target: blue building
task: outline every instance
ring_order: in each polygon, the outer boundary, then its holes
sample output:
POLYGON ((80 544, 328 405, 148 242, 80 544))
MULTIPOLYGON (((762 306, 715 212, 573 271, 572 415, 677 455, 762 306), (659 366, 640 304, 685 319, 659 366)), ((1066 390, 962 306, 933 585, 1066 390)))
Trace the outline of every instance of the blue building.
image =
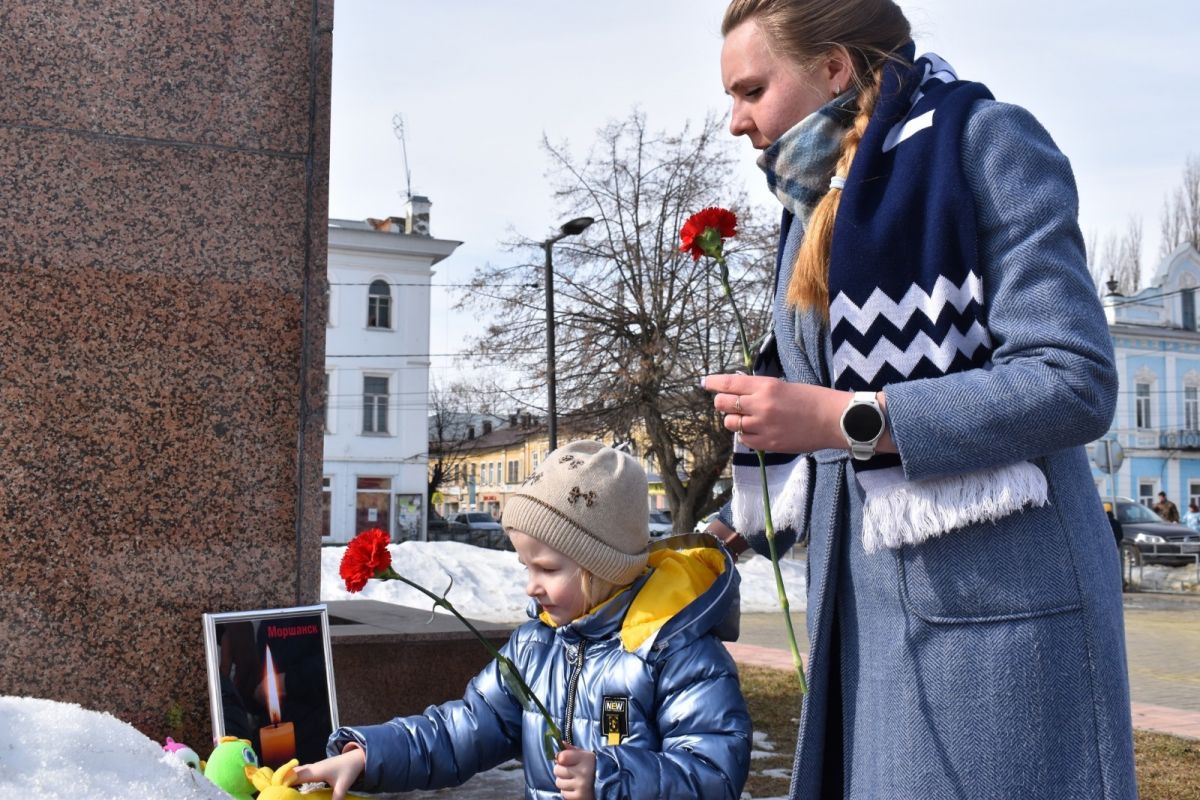
POLYGON ((1114 345, 1120 384, 1117 406, 1109 437, 1120 443, 1125 458, 1115 476, 1093 469, 1098 491, 1106 497, 1113 493, 1150 505, 1161 490, 1186 513, 1188 501, 1200 502, 1200 332, 1197 325, 1197 290, 1200 286, 1200 253, 1190 245, 1182 245, 1161 262, 1149 286, 1130 297, 1110 292, 1103 300, 1114 345))

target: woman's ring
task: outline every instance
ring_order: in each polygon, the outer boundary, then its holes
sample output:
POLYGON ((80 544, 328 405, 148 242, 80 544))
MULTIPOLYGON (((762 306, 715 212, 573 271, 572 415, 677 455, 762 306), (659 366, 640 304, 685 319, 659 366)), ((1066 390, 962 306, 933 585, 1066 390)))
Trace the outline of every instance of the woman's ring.
POLYGON ((739 418, 737 430, 740 435, 744 436, 745 432, 743 426, 744 419, 744 415, 739 414, 739 418))
POLYGON ((741 399, 741 395, 735 395, 735 401, 734 406, 735 412, 740 415, 742 414, 741 399))

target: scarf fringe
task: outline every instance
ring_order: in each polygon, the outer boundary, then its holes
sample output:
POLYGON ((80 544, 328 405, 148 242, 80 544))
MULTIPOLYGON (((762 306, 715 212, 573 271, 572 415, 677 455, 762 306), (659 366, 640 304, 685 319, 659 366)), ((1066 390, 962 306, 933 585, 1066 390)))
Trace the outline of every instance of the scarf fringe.
MULTIPOLYGON (((773 524, 776 532, 788 528, 801 532, 805 529, 809 490, 809 474, 808 459, 799 456, 791 462, 766 468, 773 524)), ((734 529, 746 536, 765 531, 766 523, 762 499, 761 473, 757 467, 737 467, 733 470, 732 513, 734 529)))
POLYGON ((1030 462, 1020 463, 927 481, 905 481, 900 468, 859 472, 858 479, 865 492, 863 528, 863 545, 866 552, 918 544, 952 530, 974 523, 997 520, 1028 506, 1044 506, 1048 501, 1048 488, 1044 473, 1030 462))

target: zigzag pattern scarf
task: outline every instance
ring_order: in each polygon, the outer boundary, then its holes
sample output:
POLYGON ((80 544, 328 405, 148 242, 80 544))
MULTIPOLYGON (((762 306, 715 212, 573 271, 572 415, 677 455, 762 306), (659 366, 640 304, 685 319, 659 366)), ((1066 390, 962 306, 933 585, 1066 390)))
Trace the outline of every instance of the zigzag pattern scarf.
POLYGON ((989 360, 993 343, 987 329, 983 286, 977 264, 975 214, 971 192, 961 168, 960 136, 973 103, 993 97, 982 84, 959 81, 948 63, 928 53, 907 69, 891 66, 885 69, 876 108, 845 181, 833 236, 829 285, 833 386, 847 391, 878 390, 891 383, 946 374, 982 366, 989 360))
MULTIPOLYGON (((834 231, 830 275, 831 380, 836 389, 876 391, 896 382, 943 375, 987 365, 992 351, 982 279, 978 262, 972 193, 962 172, 960 138, 973 103, 993 96, 980 84, 959 81, 949 63, 929 53, 908 66, 892 65, 885 69, 878 101, 846 180, 834 231)), ((977 521, 998 519, 1031 504, 1047 502, 1046 477, 1033 465, 1025 462, 942 479, 914 482, 905 480, 896 455, 856 463, 855 473, 864 490, 863 546, 867 551, 913 544, 977 521)), ((803 224, 826 188, 855 97, 843 95, 802 121, 765 152, 759 162, 784 206, 803 224)), ((777 456, 769 471, 773 516, 798 526, 806 524, 809 470, 807 459, 777 456)), ((752 484, 749 453, 738 442, 734 460, 734 524, 738 530, 752 535, 760 529, 761 512, 753 508, 762 491, 752 484)), ((795 332, 789 319, 776 320, 781 337, 795 332)), ((911 43, 900 55, 910 61, 914 53, 911 43)), ((786 254, 781 240, 781 258, 795 257, 794 247, 786 254)))

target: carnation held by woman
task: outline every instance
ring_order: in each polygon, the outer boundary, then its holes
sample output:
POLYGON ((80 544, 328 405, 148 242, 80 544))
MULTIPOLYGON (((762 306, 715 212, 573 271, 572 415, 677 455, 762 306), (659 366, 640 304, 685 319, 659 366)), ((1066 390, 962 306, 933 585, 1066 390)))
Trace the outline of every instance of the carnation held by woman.
MULTIPOLYGON (((743 318, 732 291, 728 266, 724 252, 724 241, 736 235, 737 216, 729 209, 709 207, 689 217, 681 229, 681 250, 690 253, 697 262, 703 255, 711 258, 718 266, 720 279, 725 295, 734 310, 744 368, 749 372, 755 368, 743 318)), ((767 453, 756 448, 753 453, 758 469, 760 497, 758 508, 761 512, 761 526, 769 553, 787 641, 797 675, 801 695, 808 692, 802 659, 794 631, 788 599, 779 564, 779 554, 775 544, 775 529, 771 506, 782 499, 779 494, 772 492, 772 476, 781 473, 776 462, 768 469, 767 453)), ((744 466, 747 462, 741 462, 749 450, 739 439, 735 445, 737 464, 744 466)), ((742 409, 738 398, 733 409, 738 416, 738 431, 742 434, 742 409)), ((739 486, 741 490, 734 496, 741 500, 749 493, 739 486)))
MULTIPOLYGON (((704 385, 745 447, 781 454, 770 495, 780 550, 806 536, 808 565, 809 691, 801 711, 791 798, 1132 798, 1136 796, 1117 551, 1088 470, 1083 445, 1105 433, 1113 415, 1117 383, 1107 326, 1086 265, 1071 166, 1030 113, 999 100, 936 53, 919 54, 903 12, 892 0, 733 0, 722 23, 721 81, 731 100, 730 132, 748 140, 782 211, 771 341, 757 354, 753 375, 708 375, 704 385)), ((748 547, 767 553, 767 536, 746 491, 758 496, 756 463, 734 459, 735 500, 711 529, 732 551, 748 547)))

